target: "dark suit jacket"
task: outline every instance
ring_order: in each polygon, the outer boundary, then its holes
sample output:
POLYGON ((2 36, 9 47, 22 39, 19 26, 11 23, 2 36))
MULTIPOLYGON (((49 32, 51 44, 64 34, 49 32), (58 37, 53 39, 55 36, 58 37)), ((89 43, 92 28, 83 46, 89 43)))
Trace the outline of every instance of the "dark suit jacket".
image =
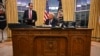
POLYGON ((7 25, 6 18, 6 17, 5 13, 1 14, 0 15, 0 29, 4 30, 7 25))
POLYGON ((24 12, 23 19, 26 24, 30 25, 35 26, 35 23, 37 21, 37 15, 36 11, 32 10, 32 19, 30 20, 28 19, 29 17, 28 13, 29 15, 28 11, 30 10, 25 10, 24 12), (31 21, 34 20, 35 22, 33 22, 31 21), (27 22, 26 23, 26 21, 27 21, 27 22))
POLYGON ((50 20, 48 18, 45 22, 46 25, 53 25, 51 26, 53 27, 57 26, 58 21, 55 19, 54 18, 50 24, 49 24, 50 20))

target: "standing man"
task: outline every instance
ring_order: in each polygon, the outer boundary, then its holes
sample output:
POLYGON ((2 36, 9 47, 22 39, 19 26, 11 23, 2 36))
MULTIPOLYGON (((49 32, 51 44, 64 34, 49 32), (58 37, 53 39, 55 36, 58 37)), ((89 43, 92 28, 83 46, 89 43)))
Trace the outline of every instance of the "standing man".
POLYGON ((28 10, 25 10, 24 12, 23 19, 26 24, 29 25, 35 26, 35 22, 37 21, 37 14, 35 10, 31 10, 33 9, 33 5, 34 4, 30 3, 27 5, 29 6, 28 10))

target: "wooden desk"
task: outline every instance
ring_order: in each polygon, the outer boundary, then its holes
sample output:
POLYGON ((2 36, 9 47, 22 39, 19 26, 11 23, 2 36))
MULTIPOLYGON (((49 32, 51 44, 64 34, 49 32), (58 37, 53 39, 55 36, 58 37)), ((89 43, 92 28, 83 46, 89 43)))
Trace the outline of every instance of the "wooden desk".
POLYGON ((13 50, 13 55, 16 56, 90 56, 91 38, 91 33, 92 29, 65 29, 67 30, 63 29, 43 29, 45 28, 40 29, 24 28, 14 28, 10 30, 12 30, 12 34, 13 50))

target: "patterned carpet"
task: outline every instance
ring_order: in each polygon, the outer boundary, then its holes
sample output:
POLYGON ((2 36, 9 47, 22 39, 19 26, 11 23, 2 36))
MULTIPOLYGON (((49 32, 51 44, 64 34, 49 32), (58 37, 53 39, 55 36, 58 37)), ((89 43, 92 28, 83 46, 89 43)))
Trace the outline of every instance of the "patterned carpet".
MULTIPOLYGON (((0 43, 0 56, 13 56, 12 46, 12 42, 11 41, 7 41, 7 42, 0 43)), ((91 45, 91 56, 100 56, 100 43, 98 42, 92 42, 91 45)))

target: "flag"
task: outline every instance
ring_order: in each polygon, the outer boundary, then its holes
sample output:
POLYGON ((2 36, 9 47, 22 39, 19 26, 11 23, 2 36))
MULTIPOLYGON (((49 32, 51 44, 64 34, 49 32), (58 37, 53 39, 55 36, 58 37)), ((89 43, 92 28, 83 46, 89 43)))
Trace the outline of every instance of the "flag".
POLYGON ((49 14, 48 16, 49 13, 49 9, 48 0, 46 0, 46 6, 44 14, 44 20, 45 22, 47 18, 48 19, 49 14))

